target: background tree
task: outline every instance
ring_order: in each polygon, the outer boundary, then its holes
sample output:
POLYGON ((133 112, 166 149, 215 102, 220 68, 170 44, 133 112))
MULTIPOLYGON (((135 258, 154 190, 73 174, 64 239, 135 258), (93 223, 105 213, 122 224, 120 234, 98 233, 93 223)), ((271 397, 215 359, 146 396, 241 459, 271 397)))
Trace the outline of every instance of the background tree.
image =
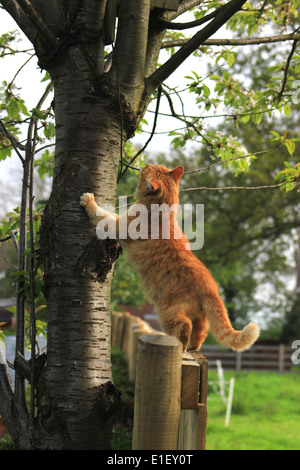
MULTIPOLYGON (((10 384, 6 364, 0 364, 0 410, 18 448, 87 449, 104 449, 109 447, 114 410, 119 397, 111 378, 109 327, 109 300, 111 268, 116 257, 117 245, 111 241, 103 242, 95 237, 94 229, 79 205, 80 195, 87 190, 93 192, 102 203, 114 204, 117 182, 134 162, 136 157, 127 158, 124 149, 126 141, 133 136, 152 98, 157 98, 157 105, 163 92, 169 103, 171 114, 184 123, 184 130, 175 135, 175 145, 180 146, 191 137, 209 146, 218 160, 244 156, 234 139, 227 141, 216 133, 204 131, 201 118, 176 114, 169 89, 160 86, 187 58, 225 24, 238 34, 244 31, 254 34, 267 20, 276 28, 290 29, 288 19, 296 15, 298 2, 277 2, 268 5, 264 2, 247 3, 243 0, 232 0, 226 3, 189 0, 155 3, 148 0, 120 0, 117 10, 115 1, 53 1, 50 6, 40 0, 1 0, 2 6, 14 19, 33 45, 41 68, 47 71, 46 80, 51 78, 51 82, 34 109, 30 112, 11 84, 4 84, 2 131, 2 159, 14 150, 18 154, 23 167, 23 186, 19 220, 20 232, 18 238, 19 267, 18 272, 16 378, 14 392, 10 384), (40 222, 40 215, 33 212, 33 164, 42 133, 48 139, 56 137, 52 192, 44 211, 40 233, 40 253, 35 252, 36 233, 33 221, 40 222), (44 291, 47 299, 48 321, 47 364, 41 356, 35 357, 35 276, 42 260, 44 271, 44 291), (31 364, 24 363, 25 297, 27 284, 29 288, 31 309, 30 316, 32 351, 31 364), (25 401, 24 382, 28 371, 31 384, 31 408, 29 414, 25 401), (179 26, 174 20, 188 11, 194 12, 195 20, 179 26), (28 130, 25 145, 18 140, 19 122, 27 122, 28 130), (161 46, 169 47, 170 58, 158 66, 161 46), (182 39, 177 29, 199 28, 193 36, 182 39), (30 243, 30 260, 26 266, 27 220, 30 243), (45 104, 53 86, 54 96, 51 108, 45 104), (116 13, 119 19, 115 36, 116 13), (172 48, 181 45, 177 52, 172 48)), ((189 88, 204 111, 221 102, 235 111, 236 122, 247 122, 249 100, 254 101, 250 115, 257 116, 278 108, 287 110, 291 97, 284 94, 293 84, 287 79, 292 61, 299 65, 296 50, 299 33, 294 30, 276 37, 267 38, 268 42, 291 40, 294 44, 286 63, 282 91, 275 90, 282 76, 253 95, 232 78, 228 72, 214 77, 218 96, 213 97, 198 73, 191 74, 189 88), (275 97, 279 105, 273 106, 275 97)), ((281 174, 283 184, 290 190, 298 185, 299 168, 290 167, 281 174)), ((292 152, 294 143, 283 134, 274 137, 292 152)), ((45 171, 51 156, 44 153, 37 163, 41 172, 45 171)), ((13 233, 19 217, 17 212, 9 220, 5 230, 13 233)), ((216 55, 216 62, 221 57, 231 64, 233 55, 231 51, 223 50, 216 55)), ((9 48, 9 37, 2 41, 4 49, 9 48)))

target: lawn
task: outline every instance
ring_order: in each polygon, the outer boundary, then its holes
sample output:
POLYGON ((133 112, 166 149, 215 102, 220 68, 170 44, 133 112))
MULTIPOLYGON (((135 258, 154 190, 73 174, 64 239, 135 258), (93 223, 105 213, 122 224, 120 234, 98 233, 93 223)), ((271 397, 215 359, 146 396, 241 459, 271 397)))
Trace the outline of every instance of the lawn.
MULTIPOLYGON (((232 410, 229 427, 224 427, 226 407, 221 401, 208 401, 208 418, 206 444, 206 450, 300 450, 300 373, 286 373, 281 376, 277 373, 265 372, 244 372, 237 376, 234 372, 225 371, 225 381, 235 376, 235 383, 232 410)), ((118 388, 122 390, 123 407, 122 419, 123 425, 117 427, 113 435, 113 449, 130 449, 131 439, 131 429, 124 425, 124 416, 127 416, 127 424, 131 422, 132 411, 130 412, 133 402, 133 387, 127 380, 127 373, 124 360, 120 351, 114 349, 113 360, 114 377, 118 388)), ((215 370, 209 370, 209 380, 217 381, 217 374, 215 370)), ((214 396, 210 386, 209 396, 214 396)))
MULTIPOLYGON (((235 384, 231 418, 228 429, 224 427, 225 413, 225 405, 220 401, 208 401, 207 443, 206 450, 300 450, 300 374, 285 374, 281 376, 276 373, 261 373, 257 372, 243 373, 237 376, 232 372, 225 372, 225 381, 234 375, 235 384)), ((217 380, 217 374, 213 371, 209 371, 209 380, 217 380)))

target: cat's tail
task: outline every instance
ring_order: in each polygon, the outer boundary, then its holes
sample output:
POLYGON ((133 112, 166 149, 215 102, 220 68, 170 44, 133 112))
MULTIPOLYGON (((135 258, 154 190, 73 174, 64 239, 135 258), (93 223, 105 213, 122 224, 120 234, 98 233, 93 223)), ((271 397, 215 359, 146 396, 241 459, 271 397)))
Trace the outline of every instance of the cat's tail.
POLYGON ((210 325, 210 330, 217 340, 222 344, 229 347, 234 350, 239 351, 243 351, 249 349, 257 339, 259 337, 260 331, 258 325, 254 323, 250 323, 244 327, 241 331, 234 330, 228 317, 226 309, 221 298, 217 298, 206 302, 206 307, 205 311, 210 325))

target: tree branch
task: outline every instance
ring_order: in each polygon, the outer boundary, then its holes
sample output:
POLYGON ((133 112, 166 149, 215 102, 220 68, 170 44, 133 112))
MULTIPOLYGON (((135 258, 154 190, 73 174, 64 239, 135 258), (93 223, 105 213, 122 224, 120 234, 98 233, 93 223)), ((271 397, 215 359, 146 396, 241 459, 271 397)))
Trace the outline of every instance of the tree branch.
MULTIPOLYGON (((293 32, 292 34, 274 35, 274 36, 243 39, 208 39, 201 45, 214 46, 237 46, 258 45, 268 43, 285 42, 283 41, 300 40, 300 33, 294 34, 293 32)), ((180 40, 166 41, 162 44, 162 48, 177 47, 183 46, 185 44, 190 40, 187 39, 180 40)))
POLYGON ((118 31, 117 35, 116 44, 114 48, 113 61, 109 74, 113 76, 115 82, 118 74, 119 84, 122 92, 129 96, 134 93, 136 88, 140 86, 144 86, 143 80, 144 80, 145 63, 148 35, 148 27, 150 11, 150 0, 133 0, 129 2, 126 0, 120 0, 119 9, 118 31))
POLYGON ((15 151, 22 162, 24 165, 24 159, 18 149, 23 150, 25 150, 25 146, 24 146, 18 142, 18 140, 8 132, 5 126, 2 121, 1 119, 0 122, 0 126, 4 135, 11 143, 15 151))
POLYGON ((224 190, 249 190, 268 189, 277 188, 286 184, 286 182, 282 182, 280 183, 271 185, 251 186, 239 186, 219 187, 198 187, 182 189, 181 188, 180 192, 185 192, 199 190, 219 191, 224 190))
POLYGON ((34 27, 45 46, 53 49, 57 46, 58 42, 56 38, 52 33, 48 27, 35 9, 29 0, 16 0, 16 3, 20 6, 27 17, 31 23, 34 27))
POLYGON ((291 60, 292 60, 294 53, 296 49, 297 43, 299 41, 295 40, 294 41, 290 52, 286 63, 284 72, 284 76, 281 89, 279 93, 278 92, 278 97, 279 101, 280 101, 283 95, 285 88, 287 80, 288 72, 291 60))
POLYGON ((98 33, 103 30, 104 24, 104 20, 106 8, 107 0, 85 0, 85 6, 87 10, 87 17, 85 25, 86 29, 93 33, 98 33))
POLYGON ((159 20, 159 25, 163 27, 164 29, 175 30, 183 30, 199 26, 209 21, 209 20, 214 18, 225 6, 226 5, 223 5, 217 9, 213 12, 197 20, 189 22, 183 23, 175 23, 164 20, 163 19, 159 20))
POLYGON ((161 85, 158 89, 157 96, 157 100, 155 113, 152 130, 150 136, 144 145, 132 158, 129 162, 128 164, 125 164, 126 168, 121 172, 120 177, 118 178, 118 182, 123 175, 124 175, 128 168, 132 168, 135 170, 139 170, 136 168, 131 167, 134 162, 138 157, 147 147, 150 142, 154 136, 157 123, 158 112, 160 103, 162 89, 161 85))
POLYGON ((151 11, 149 25, 147 48, 145 68, 145 72, 144 76, 147 77, 153 73, 156 69, 158 60, 165 31, 160 25, 160 15, 159 10, 155 9, 151 11))
MULTIPOLYGON (((32 143, 33 131, 37 118, 33 115, 30 120, 28 128, 25 156, 23 167, 23 177, 21 203, 20 216, 19 248, 18 267, 19 272, 26 270, 26 258, 25 254, 27 245, 27 231, 28 207, 30 190, 31 172, 31 162, 33 157, 32 148, 32 143)), ((15 356, 17 357, 19 352, 24 357, 25 349, 25 304, 24 281, 20 278, 17 284, 17 303, 16 340, 16 352, 15 356)), ((16 370, 15 379, 15 402, 19 415, 25 420, 28 416, 25 395, 25 386, 24 377, 16 370)), ((36 106, 39 110, 52 89, 52 83, 50 83, 36 106)))
POLYGON ((199 130, 193 122, 189 121, 185 118, 177 114, 174 108, 173 103, 169 94, 164 88, 163 92, 166 97, 167 98, 172 116, 185 123, 187 128, 187 130, 190 126, 205 142, 208 146, 213 147, 211 143, 209 143, 207 139, 205 137, 199 130))
POLYGON ((220 165, 234 161, 240 160, 242 159, 251 157, 257 155, 264 154, 276 149, 280 144, 279 144, 274 147, 269 149, 259 151, 244 155, 230 158, 224 160, 220 160, 209 165, 208 166, 193 170, 185 171, 184 175, 188 174, 190 174, 199 173, 208 170, 216 166, 220 165))
POLYGON ((20 7, 16 0, 1 0, 0 2, 5 10, 7 11, 16 22, 27 37, 31 42, 33 45, 36 37, 36 31, 31 23, 23 11, 20 7))
POLYGON ((82 40, 85 41, 84 48, 90 58, 93 62, 97 74, 102 74, 104 65, 104 21, 107 4, 107 0, 85 0, 85 6, 87 10, 87 15, 84 28, 81 34, 82 40))
POLYGON ((203 0, 182 0, 179 5, 177 11, 165 11, 163 15, 162 14, 162 19, 167 20, 165 21, 170 21, 176 18, 186 12, 190 10, 190 9, 203 3, 203 0))
POLYGON ((165 63, 154 72, 147 80, 149 86, 154 89, 173 73, 194 51, 219 29, 242 7, 246 0, 230 0, 224 7, 208 25, 198 32, 185 44, 165 63))

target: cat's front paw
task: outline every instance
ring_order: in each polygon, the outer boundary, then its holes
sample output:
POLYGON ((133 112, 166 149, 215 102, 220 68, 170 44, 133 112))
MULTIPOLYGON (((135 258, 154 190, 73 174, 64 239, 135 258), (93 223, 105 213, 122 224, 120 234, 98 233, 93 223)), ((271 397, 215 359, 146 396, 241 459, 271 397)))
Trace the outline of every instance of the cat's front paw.
POLYGON ((95 202, 94 194, 90 193, 83 193, 80 199, 80 205, 84 207, 88 206, 90 204, 95 202))

